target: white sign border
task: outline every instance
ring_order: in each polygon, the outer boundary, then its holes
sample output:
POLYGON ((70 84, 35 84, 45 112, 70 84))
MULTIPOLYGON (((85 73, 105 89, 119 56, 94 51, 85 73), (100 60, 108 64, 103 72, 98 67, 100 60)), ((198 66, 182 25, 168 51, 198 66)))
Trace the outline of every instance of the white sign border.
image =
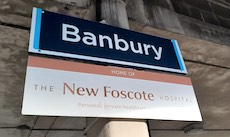
POLYGON ((173 44, 174 48, 180 68, 181 69, 176 69, 164 67, 157 66, 144 64, 131 62, 116 60, 109 59, 96 57, 80 55, 74 54, 57 52, 53 51, 43 50, 39 49, 40 30, 42 18, 42 13, 43 13, 42 9, 38 8, 33 8, 31 28, 30 39, 29 48, 29 52, 33 53, 37 53, 47 55, 53 55, 57 56, 73 58, 87 60, 92 61, 96 61, 106 63, 111 63, 121 65, 137 67, 145 68, 150 69, 161 70, 166 71, 179 73, 186 74, 188 73, 184 62, 179 48, 178 44, 176 40, 171 40, 172 44, 173 44))

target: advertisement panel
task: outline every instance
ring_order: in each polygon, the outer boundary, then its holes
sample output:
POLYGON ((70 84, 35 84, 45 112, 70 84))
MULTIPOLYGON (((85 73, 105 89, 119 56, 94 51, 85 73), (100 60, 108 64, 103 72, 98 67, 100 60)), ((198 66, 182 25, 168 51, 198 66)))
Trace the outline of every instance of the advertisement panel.
POLYGON ((115 64, 133 67, 153 69, 187 74, 187 71, 183 61, 177 41, 140 33, 95 22, 50 12, 38 8, 34 8, 33 13, 30 37, 30 41, 29 52, 34 53, 51 55, 74 58, 84 60, 95 61, 110 64, 115 64))
POLYGON ((29 56, 28 62, 23 101, 22 114, 27 115, 65 116, 90 117, 124 118, 152 119, 171 120, 200 121, 202 120, 200 112, 192 84, 190 79, 186 77, 158 73, 138 71, 131 69, 125 69, 114 67, 110 67, 86 64, 60 60, 29 56))

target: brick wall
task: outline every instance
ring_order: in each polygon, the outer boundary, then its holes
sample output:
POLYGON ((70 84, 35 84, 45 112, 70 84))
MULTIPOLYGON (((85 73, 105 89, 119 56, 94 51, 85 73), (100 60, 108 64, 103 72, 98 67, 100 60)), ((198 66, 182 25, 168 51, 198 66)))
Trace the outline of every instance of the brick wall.
POLYGON ((224 27, 229 29, 230 27, 230 1, 228 0, 171 0, 173 7, 175 11, 176 12, 202 21, 208 23, 224 27))

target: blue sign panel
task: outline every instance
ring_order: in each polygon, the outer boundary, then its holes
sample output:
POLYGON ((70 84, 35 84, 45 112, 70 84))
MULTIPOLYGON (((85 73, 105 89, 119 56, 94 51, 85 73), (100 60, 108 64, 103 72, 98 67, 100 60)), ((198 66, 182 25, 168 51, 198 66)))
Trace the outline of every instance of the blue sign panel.
POLYGON ((101 62, 128 66, 137 67, 160 70, 181 73, 187 73, 178 45, 176 40, 171 40, 154 36, 144 34, 95 22, 94 22, 50 12, 38 8, 34 8, 33 13, 31 31, 29 52, 43 54, 67 57, 101 62))

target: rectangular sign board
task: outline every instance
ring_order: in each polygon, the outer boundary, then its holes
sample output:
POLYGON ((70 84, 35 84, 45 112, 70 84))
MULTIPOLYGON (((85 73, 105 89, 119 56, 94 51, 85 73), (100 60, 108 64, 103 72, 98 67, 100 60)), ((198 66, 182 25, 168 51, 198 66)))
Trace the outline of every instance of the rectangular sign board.
POLYGON ((192 84, 190 79, 186 77, 158 73, 138 71, 130 69, 125 69, 114 67, 110 67, 86 64, 60 60, 29 56, 28 61, 27 72, 25 84, 22 110, 22 114, 27 115, 65 116, 90 117, 126 118, 150 119, 173 120, 198 121, 202 120, 200 112, 192 84))
POLYGON ((178 46, 177 41, 144 34, 95 22, 85 20, 46 11, 38 8, 34 8, 33 13, 30 37, 30 41, 29 52, 34 53, 51 55, 74 58, 93 61, 127 66, 144 68, 153 69, 186 74, 187 71, 178 46))

